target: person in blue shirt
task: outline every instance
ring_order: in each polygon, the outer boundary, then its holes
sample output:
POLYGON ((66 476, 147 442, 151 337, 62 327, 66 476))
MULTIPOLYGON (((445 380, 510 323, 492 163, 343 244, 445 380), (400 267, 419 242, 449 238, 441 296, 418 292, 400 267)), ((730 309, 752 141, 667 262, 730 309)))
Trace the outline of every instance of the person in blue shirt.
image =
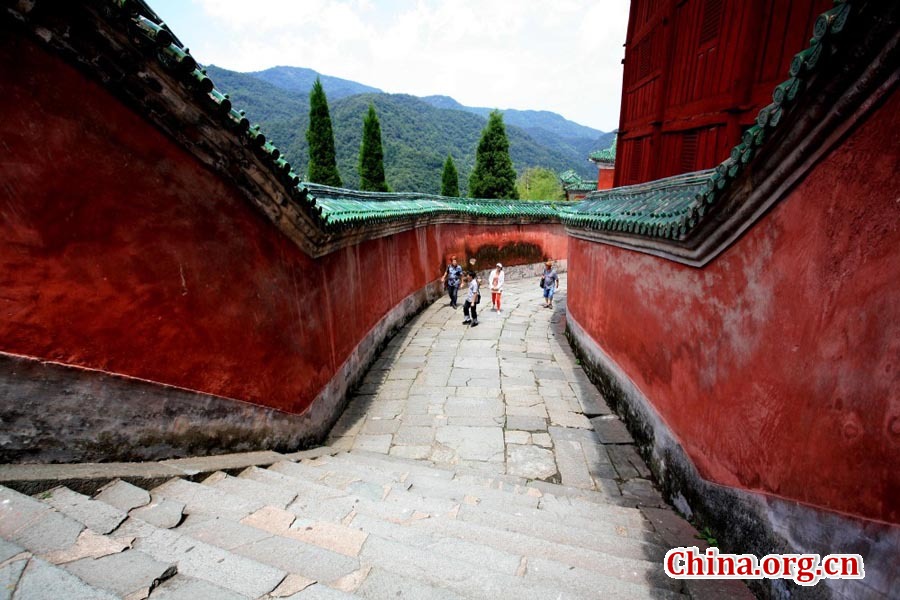
POLYGON ((441 280, 446 286, 450 299, 450 304, 451 308, 457 308, 457 296, 462 276, 463 270, 461 266, 457 264, 457 258, 454 254, 451 258, 451 262, 447 267, 441 280))
POLYGON ((545 300, 545 308, 552 308, 554 295, 559 286, 559 277, 557 272, 553 265, 552 261, 546 261, 541 281, 543 289, 543 296, 545 300))

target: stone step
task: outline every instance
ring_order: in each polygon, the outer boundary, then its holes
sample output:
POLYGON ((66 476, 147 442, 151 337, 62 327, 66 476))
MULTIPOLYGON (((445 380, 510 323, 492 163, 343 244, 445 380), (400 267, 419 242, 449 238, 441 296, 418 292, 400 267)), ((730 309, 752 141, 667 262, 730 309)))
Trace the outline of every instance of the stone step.
MULTIPOLYGON (((487 527, 481 527, 447 518, 412 519, 400 525, 363 514, 356 514, 351 522, 352 526, 361 528, 370 534, 451 558, 479 565, 490 565, 490 569, 509 575, 517 575, 524 564, 540 565, 544 572, 551 574, 555 584, 576 589, 565 574, 574 568, 569 555, 580 551, 572 547, 558 548, 554 558, 547 558, 546 543, 523 535, 511 536, 487 527)), ((591 553, 590 558, 583 558, 576 563, 586 566, 591 575, 582 577, 596 582, 615 579, 639 587, 649 585, 670 590, 680 590, 680 583, 665 576, 660 570, 660 562, 656 561, 627 559, 608 554, 591 553)), ((615 582, 607 581, 605 587, 616 586, 615 582)))
MULTIPOLYGON (((661 576, 660 565, 664 555, 662 549, 634 544, 616 544, 614 539, 604 552, 558 543, 516 532, 505 531, 494 527, 443 517, 411 520, 406 524, 410 528, 426 531, 433 536, 451 537, 483 545, 512 554, 524 555, 530 559, 539 558, 589 570, 601 575, 620 579, 634 583, 649 581, 660 587, 673 589, 672 580, 661 576)), ((357 518, 350 523, 356 526, 357 518)))
POLYGON ((0 537, 19 546, 34 554, 41 555, 69 550, 76 542, 84 529, 83 524, 54 510, 38 500, 4 487, 0 486, 0 537))
POLYGON ((127 549, 123 551, 96 558, 88 557, 63 565, 66 570, 90 585, 107 591, 120 597, 143 597, 160 584, 177 573, 177 568, 172 561, 156 559, 137 549, 127 549))
POLYGON ((50 563, 58 565, 89 586, 101 589, 119 596, 125 596, 147 590, 176 573, 177 569, 169 562, 158 561, 140 551, 129 549, 130 539, 125 540, 102 535, 86 527, 75 516, 88 515, 89 519, 107 524, 108 518, 89 515, 91 508, 104 512, 99 503, 95 505, 85 496, 61 488, 41 493, 38 497, 56 505, 51 506, 39 500, 5 488, 0 488, 0 537, 9 540, 50 563))
POLYGON ((369 572, 362 584, 353 592, 358 596, 371 600, 395 600, 407 598, 414 600, 463 600, 463 597, 441 586, 428 584, 412 578, 389 571, 379 567, 374 567, 369 572))
POLYGON ((151 501, 151 497, 148 491, 119 479, 116 479, 99 489, 95 495, 95 499, 123 511, 127 513, 133 509, 148 505, 151 501))
MULTIPOLYGON (((455 475, 454 480, 468 487, 485 488, 493 490, 540 497, 548 494, 568 498, 578 498, 580 506, 587 503, 590 518, 596 519, 599 515, 621 523, 623 517, 628 525, 646 527, 650 525, 639 510, 611 504, 611 498, 601 492, 539 482, 532 482, 523 487, 514 483, 510 484, 509 476, 486 476, 471 472, 460 475, 455 475)), ((365 462, 367 467, 385 472, 392 472, 391 465, 392 459, 381 456, 359 455, 354 452, 328 458, 328 463, 353 461, 360 457, 365 462)), ((531 503, 522 501, 523 506, 531 503)))
POLYGON ((43 600, 53 598, 72 600, 117 600, 120 596, 88 584, 66 570, 41 559, 25 551, 17 557, 0 566, 0 583, 3 587, 0 591, 0 597, 18 600, 43 600))
POLYGON ((287 472, 294 473, 308 473, 310 477, 319 477, 320 482, 328 484, 334 483, 343 490, 342 482, 346 479, 357 479, 382 486, 387 485, 394 487, 400 485, 426 496, 448 499, 457 502, 463 502, 467 496, 476 497, 481 504, 499 509, 512 506, 518 506, 537 509, 540 497, 513 494, 481 486, 465 486, 450 480, 439 479, 418 474, 406 473, 397 474, 386 469, 368 465, 354 464, 350 458, 339 460, 335 457, 325 462, 320 462, 315 465, 290 463, 287 472), (333 473, 336 477, 322 476, 326 473, 333 473))
POLYGON ((284 509, 296 499, 299 494, 295 491, 282 489, 260 483, 247 478, 238 479, 222 472, 217 472, 202 481, 202 484, 252 502, 262 502, 267 506, 278 507, 284 509))
MULTIPOLYGON (((437 513, 448 512, 458 504, 462 504, 471 512, 471 503, 477 504, 479 508, 493 513, 510 515, 546 523, 555 528, 561 519, 555 514, 534 508, 504 505, 502 498, 496 497, 487 503, 483 502, 480 496, 468 495, 459 490, 445 487, 445 482, 431 482, 432 488, 425 490, 420 488, 404 491, 405 484, 392 486, 391 491, 384 499, 393 503, 401 504, 414 510, 437 513), (423 493, 429 502, 427 506, 420 504, 423 493)), ((652 525, 636 510, 628 509, 626 518, 614 517, 615 521, 608 520, 606 514, 599 512, 591 518, 581 517, 565 518, 566 525, 571 528, 576 528, 582 533, 586 532, 606 537, 612 536, 621 541, 622 538, 630 538, 652 543, 659 543, 658 536, 654 533, 652 525)), ((270 470, 299 477, 315 476, 320 474, 315 467, 290 463, 279 463, 272 466, 270 470)), ((335 480, 335 485, 353 486, 344 482, 354 478, 344 475, 335 480)), ((320 481, 327 484, 327 478, 320 481)))
POLYGON ((274 534, 270 531, 259 527, 261 516, 242 523, 220 518, 189 518, 177 531, 194 540, 202 541, 244 557, 311 580, 331 584, 359 570, 360 566, 358 559, 295 538, 274 534), (247 524, 253 522, 257 525, 247 524))
MULTIPOLYGON (((467 524, 457 523, 458 527, 437 527, 434 532, 415 528, 421 524, 438 520, 431 518, 420 520, 410 513, 399 514, 386 510, 386 503, 362 498, 352 505, 350 525, 370 534, 362 551, 375 539, 392 541, 449 559, 470 563, 469 568, 479 568, 483 565, 490 565, 490 570, 498 570, 503 574, 514 576, 522 564, 522 554, 532 547, 541 548, 542 541, 532 539, 522 534, 508 534, 503 540, 506 544, 505 548, 496 548, 487 541, 498 538, 500 533, 481 526, 481 537, 473 540, 464 539, 458 532, 471 528, 467 524), (404 525, 397 523, 404 520, 404 525)), ((647 578, 658 572, 658 563, 593 553, 589 557, 597 560, 597 568, 605 571, 601 573, 594 571, 590 575, 595 579, 621 579, 623 583, 641 588, 647 578)), ((572 547, 563 548, 558 543, 554 548, 557 555, 585 553, 583 549, 572 547)), ((544 563, 555 566, 553 572, 556 578, 570 567, 544 557, 544 563)), ((321 516, 306 508, 301 514, 315 519, 321 516)), ((376 557, 369 557, 375 564, 394 571, 390 565, 381 564, 376 557)), ((605 583, 605 588, 616 588, 620 583, 612 581, 605 583)), ((670 581, 661 582, 664 587, 671 586, 670 581)), ((580 564, 592 566, 585 558, 580 564)), ((273 480, 276 485, 285 483, 279 480, 273 480)), ((616 549, 621 550, 622 544, 617 544, 616 549)), ((416 581, 422 577, 411 576, 416 581)))
POLYGON ((656 556, 663 556, 668 548, 663 545, 658 535, 648 531, 633 531, 621 526, 611 529, 603 527, 600 532, 579 519, 548 519, 546 514, 539 511, 516 511, 512 513, 486 510, 466 505, 461 505, 457 518, 465 522, 474 523, 507 531, 519 533, 557 543, 594 550, 598 552, 653 560, 656 556))
MULTIPOLYGON (((652 561, 657 568, 667 548, 649 542, 616 535, 600 535, 594 532, 571 528, 556 522, 541 522, 525 517, 517 517, 472 506, 461 506, 457 504, 423 505, 414 494, 394 491, 384 501, 347 497, 338 511, 331 509, 328 501, 307 503, 300 497, 288 509, 303 516, 340 521, 356 512, 394 524, 413 522, 427 529, 432 522, 443 522, 443 517, 453 524, 451 513, 480 513, 480 519, 471 515, 470 521, 441 529, 445 533, 455 532, 455 537, 483 543, 489 540, 502 544, 499 549, 514 551, 518 547, 543 549, 543 558, 562 559, 567 555, 588 557, 573 564, 589 568, 593 561, 599 564, 604 557, 617 564, 623 560, 652 561), (391 502, 401 495, 406 497, 406 502, 391 502), (502 528, 493 527, 492 523, 498 523, 502 528), (478 534, 481 538, 464 537, 478 534)), ((291 480, 269 470, 257 470, 253 475, 259 481, 278 486, 291 480)), ((605 574, 610 573, 604 565, 600 572, 605 574)), ((252 475, 249 470, 241 476, 252 475)))
POLYGON ((288 575, 285 571, 240 555, 182 533, 180 528, 175 530, 159 528, 134 517, 129 517, 115 533, 134 537, 134 548, 159 561, 167 561, 177 564, 179 573, 223 588, 246 597, 256 598, 273 590, 288 575))
POLYGON ((436 514, 452 512, 459 504, 451 501, 423 497, 400 489, 374 489, 371 485, 351 484, 347 492, 331 488, 320 486, 274 471, 270 468, 265 470, 257 469, 253 470, 249 469, 242 473, 239 478, 247 477, 274 486, 288 486, 291 490, 299 485, 327 489, 331 497, 316 496, 308 497, 301 493, 288 509, 301 515, 315 514, 322 518, 339 522, 351 512, 360 502, 367 502, 374 506, 381 506, 397 519, 403 520, 412 516, 416 511, 436 514))
POLYGON ((353 450, 345 453, 334 454, 335 458, 352 456, 356 462, 364 464, 387 465, 400 473, 413 473, 440 479, 452 480, 454 474, 452 469, 437 466, 429 461, 400 457, 361 450, 353 450))
POLYGON ((247 600, 247 596, 219 586, 207 581, 183 575, 178 574, 164 582, 154 589, 150 597, 153 600, 247 600))
MULTIPOLYGON (((273 533, 271 529, 262 529, 266 524, 260 515, 280 509, 276 507, 266 507, 262 502, 254 503, 260 506, 250 513, 243 514, 249 505, 243 498, 205 485, 189 482, 182 482, 177 486, 160 487, 153 491, 161 494, 171 492, 176 493, 179 500, 187 502, 189 516, 183 525, 168 533, 188 536, 193 540, 200 541, 263 564, 320 581, 330 582, 345 576, 359 569, 359 560, 343 555, 328 548, 328 541, 311 535, 304 541, 301 530, 290 537, 273 533), (197 503, 199 498, 209 499, 212 503, 206 506, 197 503)), ((320 533, 313 527, 313 533, 320 533)), ((335 533, 332 527, 328 533, 335 533)))
POLYGON ((39 494, 41 501, 53 507, 59 512, 67 515, 99 534, 108 534, 117 528, 127 517, 127 512, 100 501, 96 501, 87 496, 70 490, 64 487, 57 487, 39 494))
POLYGON ((219 490, 210 487, 180 479, 173 479, 151 490, 153 495, 183 503, 185 514, 203 514, 228 518, 238 521, 265 506, 265 502, 237 498, 219 490))
POLYGON ((375 536, 370 536, 361 555, 362 560, 378 564, 389 570, 435 586, 440 586, 465 597, 525 600, 543 600, 547 598, 653 598, 674 597, 662 590, 611 580, 608 586, 587 593, 575 592, 568 589, 561 589, 557 581, 551 583, 530 581, 521 576, 504 574, 457 559, 375 536))

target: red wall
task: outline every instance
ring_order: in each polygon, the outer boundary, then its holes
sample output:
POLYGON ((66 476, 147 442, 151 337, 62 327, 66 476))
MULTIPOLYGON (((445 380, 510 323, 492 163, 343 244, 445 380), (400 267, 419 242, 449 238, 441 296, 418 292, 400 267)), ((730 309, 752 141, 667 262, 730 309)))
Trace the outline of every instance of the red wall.
POLYGON ((808 46, 816 17, 833 6, 832 0, 759 0, 752 2, 737 0, 632 0, 627 35, 615 182, 616 186, 634 184, 711 167, 720 162, 739 141, 744 128, 752 124, 760 109, 770 103, 774 86, 788 78, 788 68, 793 54, 808 46))
POLYGON ((500 227, 471 231, 461 226, 434 226, 360 244, 312 261, 234 190, 102 88, 16 34, 0 43, 0 68, 5 83, 0 99, 0 232, 0 351, 131 376, 296 412, 303 412, 365 334, 400 300, 440 276, 445 254, 466 239, 469 248, 525 241, 539 245, 548 255, 565 259, 566 241, 562 226, 500 227))
POLYGON ((569 239, 569 312, 649 399, 705 477, 718 483, 768 493, 833 510, 894 523, 900 521, 900 222, 899 164, 900 98, 894 95, 741 240, 702 270, 607 245, 569 239))
POLYGON ((597 190, 602 190, 611 189, 613 186, 615 170, 613 169, 608 169, 602 168, 598 170, 598 175, 597 190))

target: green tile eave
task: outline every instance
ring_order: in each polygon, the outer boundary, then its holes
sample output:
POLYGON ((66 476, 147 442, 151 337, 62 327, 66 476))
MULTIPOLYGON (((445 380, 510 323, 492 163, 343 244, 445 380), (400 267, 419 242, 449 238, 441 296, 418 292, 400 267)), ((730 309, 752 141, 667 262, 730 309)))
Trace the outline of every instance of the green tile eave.
POLYGON ((600 163, 614 164, 616 159, 617 135, 611 144, 608 148, 590 153, 589 160, 600 163))
MULTIPOLYGON (((797 54, 791 62, 788 79, 774 88, 772 103, 760 111, 755 125, 745 132, 741 141, 715 169, 663 179, 638 185, 593 192, 575 207, 562 203, 452 198, 425 194, 360 192, 302 183, 290 163, 266 137, 258 125, 252 125, 244 112, 233 107, 227 94, 218 89, 181 42, 143 0, 110 0, 110 4, 123 18, 119 22, 130 34, 129 38, 181 81, 194 101, 204 105, 220 124, 242 138, 324 232, 336 226, 345 230, 379 221, 413 219, 420 216, 440 213, 494 217, 521 217, 559 219, 569 227, 621 231, 649 236, 673 238, 683 236, 698 224, 757 154, 764 151, 772 131, 784 122, 784 115, 795 107, 810 74, 822 67, 822 58, 835 50, 833 42, 844 28, 852 9, 852 1, 836 0, 835 6, 818 17, 809 46, 797 54)), ((610 148, 592 154, 615 161, 615 139, 610 148)))

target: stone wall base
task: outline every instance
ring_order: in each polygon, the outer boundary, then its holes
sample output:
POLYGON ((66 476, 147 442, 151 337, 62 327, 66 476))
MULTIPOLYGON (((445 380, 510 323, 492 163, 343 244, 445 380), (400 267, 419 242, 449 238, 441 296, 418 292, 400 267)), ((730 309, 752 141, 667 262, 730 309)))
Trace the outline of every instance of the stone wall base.
POLYGON ((441 294, 438 281, 410 295, 391 310, 364 337, 304 414, 293 414, 231 398, 222 397, 125 376, 0 352, 0 463, 17 463, 141 461, 267 449, 285 453, 320 443, 345 408, 349 394, 386 343, 405 322, 441 294))
MULTIPOLYGON (((748 580, 749 585, 759 597, 776 599, 863 598, 890 598, 900 587, 900 577, 896 568, 900 561, 900 526, 854 518, 770 495, 719 485, 702 477, 676 437, 640 390, 620 367, 611 359, 570 314, 567 318, 567 335, 585 370, 611 406, 625 422, 668 500, 687 518, 693 520, 699 529, 709 527, 715 535, 723 552, 750 553, 761 557, 770 553, 856 553, 864 557, 865 578, 861 580, 821 580, 816 586, 804 587, 785 580, 748 580)), ((827 468, 821 476, 828 477, 827 468)))

